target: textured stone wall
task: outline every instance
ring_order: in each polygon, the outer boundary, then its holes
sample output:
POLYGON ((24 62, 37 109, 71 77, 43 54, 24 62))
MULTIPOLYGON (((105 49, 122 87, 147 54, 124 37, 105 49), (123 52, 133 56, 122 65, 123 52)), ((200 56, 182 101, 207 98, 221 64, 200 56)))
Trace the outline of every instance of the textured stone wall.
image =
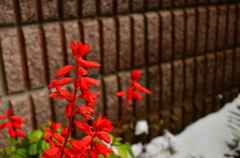
MULTIPOLYGON (((48 120, 59 121, 66 125, 66 119, 63 113, 65 102, 52 99, 48 97, 49 93, 47 87, 57 70, 63 66, 72 63, 71 51, 68 47, 71 40, 80 41, 91 44, 92 51, 85 57, 89 60, 99 62, 103 67, 89 70, 91 75, 101 82, 100 88, 93 88, 94 92, 101 91, 100 99, 97 103, 96 114, 108 115, 116 126, 124 100, 113 97, 115 92, 121 90, 126 90, 131 70, 137 69, 143 72, 140 82, 154 93, 149 96, 144 95, 143 101, 135 101, 128 107, 124 121, 124 138, 132 142, 136 140, 132 137, 134 124, 137 120, 146 119, 149 123, 150 135, 149 139, 162 133, 164 128, 169 128, 172 132, 177 133, 191 123, 204 116, 221 108, 225 103, 230 101, 239 93, 240 81, 240 3, 236 0, 94 0, 5 0, 0 0, 0 116, 8 107, 13 107, 14 113, 29 119, 24 129, 27 131, 36 128, 41 124, 46 124, 48 120)), ((0 142, 5 134, 0 130, 0 142)), ((67 89, 72 89, 70 84, 67 89)), ((82 135, 75 132, 76 136, 82 135)), ((70 76, 75 75, 70 72, 70 76)))

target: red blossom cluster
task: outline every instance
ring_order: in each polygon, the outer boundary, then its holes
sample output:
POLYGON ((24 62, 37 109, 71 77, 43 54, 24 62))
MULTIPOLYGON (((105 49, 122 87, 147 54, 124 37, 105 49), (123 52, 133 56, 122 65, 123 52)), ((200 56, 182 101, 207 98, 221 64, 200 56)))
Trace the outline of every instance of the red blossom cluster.
POLYGON ((94 109, 95 103, 93 103, 99 99, 95 97, 101 92, 93 93, 90 92, 89 86, 98 86, 98 81, 94 79, 85 76, 89 72, 84 68, 89 68, 98 67, 102 65, 92 61, 87 61, 83 59, 83 56, 90 51, 89 48, 91 44, 83 45, 82 42, 76 44, 73 40, 70 47, 72 50, 73 55, 76 62, 76 66, 69 65, 65 66, 59 70, 56 74, 55 78, 61 77, 69 73, 73 68, 76 73, 76 78, 74 79, 67 77, 57 80, 53 80, 51 84, 49 85, 48 89, 55 88, 56 90, 48 96, 58 99, 66 99, 68 103, 67 104, 64 113, 69 121, 69 127, 64 127, 60 134, 56 133, 56 130, 62 126, 58 123, 51 123, 50 128, 43 128, 46 132, 45 139, 50 145, 50 150, 43 151, 42 158, 61 158, 65 157, 70 158, 84 158, 88 157, 94 158, 98 158, 98 155, 101 154, 105 157, 107 157, 107 154, 113 152, 113 150, 105 146, 102 141, 110 144, 110 137, 108 133, 113 129, 112 123, 107 118, 103 118, 100 116, 96 119, 93 126, 88 125, 86 122, 79 120, 73 120, 73 116, 76 114, 80 115, 89 121, 95 119, 91 116, 94 112, 93 107, 94 109), (73 124, 81 131, 85 133, 86 135, 81 141, 73 139, 71 140, 68 139, 73 129, 73 124), (61 87, 72 82, 73 82, 74 88, 74 94, 71 93, 61 87), (79 98, 83 99, 88 102, 88 106, 80 105, 75 105, 75 100, 79 98), (66 145, 67 143, 71 143, 71 147, 67 148, 66 145), (94 140, 96 137, 99 141, 94 140), (81 95, 77 95, 79 91, 81 95))
POLYGON ((26 119, 18 116, 12 116, 13 112, 12 108, 11 108, 9 109, 8 110, 7 115, 0 115, 0 119, 3 119, 8 118, 8 121, 1 124, 0 125, 0 129, 3 129, 5 126, 8 130, 9 135, 13 140, 16 136, 25 137, 25 133, 24 133, 20 131, 14 130, 17 129, 21 130, 22 128, 21 124, 24 122, 26 122, 26 119))
POLYGON ((145 92, 145 93, 149 94, 152 92, 142 86, 138 83, 137 82, 137 81, 141 75, 141 72, 140 72, 136 70, 135 70, 131 72, 131 83, 128 88, 128 89, 127 93, 126 91, 122 91, 118 92, 115 94, 117 97, 121 97, 122 96, 127 95, 126 105, 127 104, 131 104, 131 102, 133 98, 137 100, 141 100, 142 98, 142 96, 135 90, 137 90, 143 93, 145 92))

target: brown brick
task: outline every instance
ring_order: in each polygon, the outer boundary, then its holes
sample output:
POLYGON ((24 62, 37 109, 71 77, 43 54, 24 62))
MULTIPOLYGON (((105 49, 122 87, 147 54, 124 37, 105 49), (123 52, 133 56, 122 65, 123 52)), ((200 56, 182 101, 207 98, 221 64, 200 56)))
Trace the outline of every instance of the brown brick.
MULTIPOLYGON (((82 40, 80 37, 79 25, 78 22, 67 22, 63 23, 63 24, 65 36, 65 41, 66 41, 65 45, 66 47, 67 57, 68 65, 76 65, 76 62, 72 54, 72 51, 70 47, 69 49, 69 45, 71 45, 71 42, 72 40, 76 42, 77 43, 82 40)), ((71 77, 74 77, 75 76, 75 72, 73 71, 71 71, 70 74, 71 77)), ((91 47, 90 49, 92 49, 91 47)))
POLYGON ((160 50, 161 48, 160 54, 161 52, 161 58, 160 56, 161 61, 166 61, 171 59, 172 57, 172 25, 172 17, 170 12, 166 11, 162 12, 160 12, 161 22, 161 29, 160 33, 161 37, 161 43, 160 50))
POLYGON ((128 13, 129 11, 129 0, 117 0, 117 14, 119 14, 128 13))
POLYGON ((223 86, 223 80, 224 64, 224 56, 223 52, 217 52, 216 55, 216 72, 215 76, 216 75, 214 83, 215 91, 219 91, 222 90, 223 86))
POLYGON ((237 96, 238 98, 239 88, 233 88, 231 91, 231 98, 232 100, 236 98, 237 96))
POLYGON ((118 20, 118 25, 119 29, 118 33, 119 33, 118 45, 119 49, 118 60, 119 66, 118 64, 118 69, 122 70, 123 69, 127 69, 131 67, 131 25, 129 16, 125 16, 123 17, 119 17, 118 20))
POLYGON ((174 100, 173 98, 173 104, 176 105, 182 103, 184 95, 183 97, 184 90, 183 92, 184 84, 184 74, 183 63, 180 59, 179 61, 175 61, 173 64, 174 70, 173 84, 174 88, 173 95, 174 100))
MULTIPOLYGON (((85 43, 90 43, 91 45, 91 50, 93 50, 86 55, 87 60, 97 62, 101 64, 100 61, 100 40, 99 29, 98 22, 95 20, 83 21, 82 26, 83 24, 83 34, 84 39, 83 39, 85 43)), ((90 75, 98 75, 100 72, 100 68, 92 68, 88 70, 90 75)))
POLYGON ((50 0, 41 0, 41 1, 42 17, 44 21, 50 21, 55 20, 59 18, 58 9, 58 0, 54 0, 48 1, 50 0))
POLYGON ((94 0, 82 0, 82 7, 81 12, 82 16, 86 17, 88 16, 92 16, 96 15, 96 1, 94 0))
POLYGON ((185 0, 174 0, 174 6, 184 6, 185 4, 185 0))
POLYGON ((226 32, 227 16, 226 17, 227 13, 227 9, 226 6, 222 6, 218 7, 218 31, 217 35, 218 33, 217 42, 217 48, 219 49, 223 49, 225 46, 226 38, 225 36, 226 32))
POLYGON ((113 0, 99 0, 99 5, 100 15, 112 15, 113 13, 113 0))
POLYGON ((2 0, 0 4, 1 11, 0 14, 0 25, 4 25, 11 24, 15 23, 14 11, 13 2, 14 1, 6 0, 2 0))
POLYGON ((234 39, 236 31, 235 32, 236 20, 236 7, 235 5, 232 5, 228 6, 228 22, 227 27, 228 25, 227 30, 227 35, 226 39, 227 39, 226 45, 227 47, 231 47, 235 44, 235 40, 234 39))
POLYGON ((123 135, 122 137, 124 141, 129 141, 127 142, 131 143, 133 142, 134 134, 134 133, 132 125, 128 124, 124 124, 122 127, 123 132, 122 136, 123 135))
POLYGON ((144 0, 131 0, 131 11, 134 12, 139 12, 144 11, 144 0))
POLYGON ((206 75, 205 73, 206 78, 205 81, 206 81, 205 85, 206 89, 205 94, 208 95, 212 94, 213 92, 215 79, 214 81, 215 62, 215 58, 214 54, 209 54, 207 55, 206 56, 206 75))
POLYGON ((213 106, 213 101, 212 97, 208 97, 204 99, 204 103, 203 114, 204 116, 210 114, 212 112, 213 106))
POLYGON ((208 2, 208 0, 198 0, 198 4, 207 4, 208 2))
POLYGON ((196 91, 195 98, 199 98, 203 96, 204 88, 204 80, 205 70, 204 65, 205 61, 204 56, 198 56, 196 59, 196 91))
MULTIPOLYGON (((140 93, 142 94, 139 94, 143 96, 142 100, 138 101, 139 100, 135 100, 135 113, 137 120, 142 119, 146 119, 147 113, 147 106, 145 105, 149 105, 147 103, 147 95, 151 95, 153 94, 140 93)), ((146 81, 147 75, 145 70, 144 69, 140 69, 142 70, 138 70, 142 73, 140 79, 139 77, 138 83, 142 85, 142 86, 146 88, 146 81)))
POLYGON ((52 110, 50 106, 50 101, 48 95, 48 91, 43 91, 38 93, 34 93, 31 95, 32 101, 33 99, 34 110, 34 114, 36 121, 37 128, 41 127, 40 126, 40 124, 47 125, 48 125, 48 120, 52 120, 52 116, 51 112, 52 110))
POLYGON ((165 112, 161 112, 160 115, 160 123, 159 121, 160 129, 160 133, 162 134, 166 133, 163 131, 166 129, 170 129, 170 111, 163 111, 165 112))
POLYGON ((234 86, 235 86, 239 85, 240 81, 240 67, 236 65, 239 65, 240 61, 240 47, 239 47, 235 49, 234 64, 234 69, 233 78, 233 82, 234 86))
POLYGON ((62 1, 63 9, 63 19, 70 19, 77 18, 78 16, 78 3, 77 1, 79 0, 72 0, 68 1, 62 1))
POLYGON ((0 84, 0 98, 3 94, 3 89, 2 91, 3 87, 2 89, 2 84, 0 84))
POLYGON ((213 106, 214 106, 213 111, 218 111, 220 108, 221 110, 221 108, 223 105, 223 95, 221 94, 216 94, 218 95, 214 95, 213 106))
POLYGON ((186 5, 189 6, 196 5, 197 3, 197 1, 195 0, 186 0, 186 5))
POLYGON ((173 37, 174 43, 174 58, 177 59, 183 57, 184 45, 184 26, 185 28, 184 19, 184 14, 183 10, 177 10, 173 12, 174 24, 175 25, 174 30, 174 39, 173 37))
POLYGON ((24 27, 23 30, 24 40, 25 44, 25 48, 27 60, 28 71, 30 83, 30 88, 33 89, 37 88, 42 87, 45 85, 46 85, 44 68, 43 55, 41 47, 41 40, 39 27, 33 26, 31 27, 24 27))
MULTIPOLYGON (((123 73, 119 74, 119 82, 120 86, 119 84, 120 89, 118 90, 123 91, 127 91, 130 84, 130 82, 131 78, 130 80, 131 73, 129 72, 125 72, 127 73, 123 73)), ((132 119, 133 115, 133 105, 131 104, 132 105, 128 105, 127 108, 123 121, 125 122, 129 121, 128 122, 132 119)), ((121 110, 122 110, 124 105, 126 101, 126 96, 124 96, 120 98, 121 110)), ((114 114, 117 115, 117 113, 114 114)))
POLYGON ((206 34, 207 20, 207 13, 205 8, 199 8, 198 10, 197 8, 198 15, 197 20, 198 18, 197 23, 197 38, 196 53, 199 54, 205 53, 206 38, 206 34))
POLYGON ((231 93, 231 92, 229 89, 228 91, 224 91, 223 96, 224 94, 224 102, 225 104, 231 102, 232 102, 231 93))
POLYGON ((159 35, 160 32, 159 27, 159 15, 156 13, 148 13, 147 15, 146 13, 147 21, 147 28, 148 36, 147 34, 148 44, 148 63, 150 64, 154 64, 158 63, 159 59, 159 35))
POLYGON ((106 73, 115 72, 116 70, 117 65, 116 64, 117 59, 116 44, 116 24, 114 19, 112 18, 107 18, 102 20, 102 24, 103 42, 103 72, 106 73))
POLYGON ((193 115, 193 120, 195 121, 201 118, 203 113, 203 107, 204 103, 203 100, 198 100, 194 102, 193 110, 194 108, 193 115))
POLYGON ((227 50, 225 52, 225 69, 224 73, 225 71, 224 76, 224 88, 228 88, 232 86, 232 82, 233 70, 233 50, 231 49, 227 50))
POLYGON ((159 118, 160 120, 159 115, 155 114, 157 115, 152 115, 148 118, 149 122, 149 131, 150 139, 152 139, 158 136, 159 136, 160 128, 161 128, 159 123, 159 121, 160 123, 159 118))
POLYGON ((172 88, 172 67, 170 63, 165 63, 167 64, 162 64, 161 67, 161 71, 162 81, 161 86, 162 90, 161 95, 162 101, 161 105, 163 109, 164 108, 171 106, 172 98, 171 90, 172 88))
POLYGON ((184 128, 191 124, 192 123, 194 119, 193 116, 195 116, 193 112, 194 112, 193 109, 193 105, 191 104, 187 104, 189 105, 185 105, 183 108, 183 118, 182 116, 183 122, 183 126, 184 128))
MULTIPOLYGON (((117 77, 113 75, 111 76, 110 76, 103 78, 103 86, 105 90, 105 97, 106 113, 109 119, 110 120, 112 121, 114 126, 117 125, 119 119, 118 118, 118 111, 119 113, 118 106, 118 102, 117 104, 118 99, 119 98, 115 97, 115 93, 118 91, 117 78, 117 77)), ((129 113, 126 112, 126 116, 128 115, 129 117, 129 113)))
POLYGON ((20 9, 21 21, 23 23, 29 23, 38 21, 37 9, 37 5, 36 0, 27 1, 21 0, 19 2, 20 9))
POLYGON ((160 110, 160 84, 159 86, 160 81, 160 77, 159 66, 152 66, 154 67, 149 67, 148 70, 148 83, 149 83, 148 87, 149 89, 152 93, 148 96, 149 98, 149 102, 147 108, 148 108, 148 112, 151 113, 155 113, 160 110))
POLYGON ((23 129, 22 131, 26 133, 26 134, 32 130, 33 130, 34 121, 33 117, 34 117, 32 113, 32 107, 29 96, 23 96, 20 98, 14 98, 10 100, 10 103, 13 109, 13 114, 24 118, 28 121, 22 124, 23 129))
POLYGON ((22 66, 21 60, 22 60, 20 49, 20 41, 18 37, 19 35, 16 29, 11 29, 9 30, 4 30, 0 32, 1 40, 1 52, 3 59, 4 70, 7 84, 7 89, 8 93, 13 93, 25 90, 26 88, 24 81, 24 70, 22 66), (13 46, 14 44, 14 48, 13 46))
POLYGON ((187 9, 186 12, 186 40, 185 53, 185 57, 193 55, 195 51, 195 42, 194 42, 196 38, 195 31, 196 33, 196 13, 194 9, 187 9))
MULTIPOLYGON (((0 154, 5 154, 4 150, 6 146, 7 147, 10 145, 6 142, 5 138, 10 136, 8 136, 8 131, 5 127, 4 129, 1 129, 0 132, 0 154)), ((0 101, 0 113, 1 115, 5 114, 3 115, 7 114, 6 105, 5 106, 4 102, 0 101)), ((0 121, 0 125, 1 124, 7 121, 6 119, 1 119, 0 121)))
POLYGON ((190 59, 187 59, 183 62, 185 62, 185 77, 184 75, 185 83, 185 90, 184 94, 185 96, 184 100, 187 101, 187 100, 191 100, 193 99, 194 85, 194 78, 195 74, 194 63, 194 59, 192 58, 188 58, 190 59))
POLYGON ((60 26, 57 24, 47 24, 43 26, 45 37, 45 42, 47 53, 47 57, 49 72, 49 76, 50 80, 53 80, 55 75, 58 70, 64 66, 63 53, 61 45, 61 39, 60 26))
POLYGON ((68 120, 64 113, 66 105, 67 105, 67 101, 64 99, 53 99, 53 105, 54 109, 55 119, 57 123, 61 123, 63 127, 64 126, 68 126, 68 120))
POLYGON ((220 0, 209 0, 210 5, 212 3, 216 3, 220 0))
POLYGON ((240 45, 240 17, 239 19, 240 15, 240 4, 238 4, 237 7, 237 18, 238 16, 237 23, 237 31, 236 29, 237 33, 237 45, 240 45))
POLYGON ((161 3, 161 8, 170 8, 172 5, 172 0, 162 0, 161 3))
POLYGON ((158 9, 160 5, 160 0, 148 0, 147 3, 147 9, 150 10, 158 9))
POLYGON ((217 25, 217 8, 215 7, 209 7, 208 10, 208 20, 209 22, 208 27, 208 31, 207 35, 208 33, 207 46, 207 51, 214 51, 216 48, 216 41, 217 25))
POLYGON ((134 56, 133 63, 134 67, 136 67, 143 66, 144 64, 144 41, 144 25, 144 17, 141 15, 134 15, 132 16, 133 22, 133 39, 134 43, 133 44, 134 52, 133 50, 134 56))
POLYGON ((173 129, 171 131, 176 134, 177 133, 181 132, 183 124, 183 118, 182 120, 183 115, 183 111, 181 107, 175 107, 173 110, 172 114, 171 115, 171 127, 169 128, 173 129))

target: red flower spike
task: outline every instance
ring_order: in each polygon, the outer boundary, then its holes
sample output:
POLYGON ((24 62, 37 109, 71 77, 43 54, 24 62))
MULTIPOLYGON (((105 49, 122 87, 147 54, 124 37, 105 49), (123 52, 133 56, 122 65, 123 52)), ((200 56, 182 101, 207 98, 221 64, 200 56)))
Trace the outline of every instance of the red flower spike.
POLYGON ((24 135, 26 134, 20 131, 15 131, 15 134, 18 136, 23 137, 27 137, 24 135))
POLYGON ((78 68, 78 74, 79 76, 83 76, 88 74, 88 71, 86 69, 82 68, 78 68))
POLYGON ((76 45, 74 41, 72 41, 71 44, 71 46, 69 46, 72 50, 72 52, 74 56, 78 56, 78 47, 76 45))
POLYGON ((141 75, 141 72, 137 71, 139 70, 135 70, 131 72, 131 77, 132 81, 137 81, 141 75))
POLYGON ((102 116, 100 114, 94 124, 94 131, 99 131, 110 132, 113 128, 113 126, 111 126, 112 122, 107 119, 106 118, 105 116, 102 120, 102 116))
POLYGON ((119 91, 121 92, 116 92, 115 95, 116 97, 120 97, 126 95, 128 93, 124 91, 119 91))
POLYGON ((7 114, 8 116, 12 115, 13 110, 11 109, 13 108, 9 108, 7 114))
POLYGON ((8 117, 5 115, 0 115, 0 119, 4 119, 8 117))
POLYGON ((80 42, 78 43, 79 53, 78 53, 80 57, 82 57, 88 52, 92 50, 87 50, 90 48, 90 44, 84 45, 83 46, 82 42, 80 42))
POLYGON ((0 129, 3 129, 6 125, 6 123, 2 123, 1 125, 0 123, 0 129))
POLYGON ((94 86, 99 86, 98 83, 100 81, 87 77, 83 77, 82 79, 84 80, 86 84, 94 86))
POLYGON ((55 78, 61 77, 67 74, 73 67, 72 65, 68 65, 63 67, 59 70, 58 70, 55 76, 55 78))
POLYGON ((107 157, 107 153, 110 153, 108 154, 115 152, 113 150, 107 147, 99 142, 93 141, 92 143, 96 149, 100 151, 103 155, 105 157, 107 157))
POLYGON ((96 62, 83 60, 82 58, 78 58, 76 59, 79 64, 83 67, 91 68, 96 67, 100 67, 101 65, 100 64, 96 62))
POLYGON ((16 122, 20 123, 28 121, 26 119, 18 116, 11 116, 11 119, 16 122))
POLYGON ((61 135, 65 138, 67 136, 69 128, 65 126, 62 130, 61 133, 61 135))
POLYGON ((84 122, 79 120, 75 120, 74 123, 78 129, 85 133, 89 135, 92 135, 91 127, 92 129, 92 127, 88 125, 88 124, 84 122))
POLYGON ((64 112, 66 117, 68 117, 68 118, 73 116, 74 115, 73 111, 73 107, 72 103, 71 103, 67 104, 67 105, 64 112))

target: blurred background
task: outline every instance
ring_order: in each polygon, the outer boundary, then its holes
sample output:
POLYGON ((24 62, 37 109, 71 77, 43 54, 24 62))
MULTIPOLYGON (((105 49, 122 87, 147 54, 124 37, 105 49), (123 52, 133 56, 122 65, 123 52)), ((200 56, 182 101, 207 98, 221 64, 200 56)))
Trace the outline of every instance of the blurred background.
MULTIPOLYGON (((236 0, 0 0, 0 115, 6 113, 7 108, 12 107, 15 115, 21 116, 29 120, 24 125, 25 132, 38 128, 40 124, 47 124, 47 119, 67 125, 67 120, 63 113, 66 104, 65 100, 57 100, 47 97, 51 92, 47 89, 49 82, 53 80, 56 72, 65 65, 74 64, 69 46, 71 40, 80 41, 86 44, 90 42, 92 51, 86 55, 86 59, 100 63, 102 67, 89 69, 90 76, 100 81, 100 87, 91 87, 92 92, 102 91, 97 102, 95 116, 100 115, 108 116, 115 126, 120 117, 122 107, 125 100, 114 96, 115 92, 127 89, 130 79, 130 71, 137 69, 143 73, 138 82, 153 92, 150 96, 144 95, 143 101, 135 101, 128 107, 123 126, 122 136, 125 140, 133 143, 138 139, 133 136, 135 123, 139 120, 148 120, 150 134, 148 140, 162 134, 165 127, 173 133, 178 133, 191 123, 208 114, 218 110, 227 102, 231 101, 239 94, 240 82, 240 3, 236 0)), ((3 129, 0 133, 0 149, 4 142, 4 138, 7 134, 3 129)), ((74 137, 81 137, 81 132, 74 132, 74 137)), ((68 85, 65 89, 72 90, 72 86, 68 85)), ((70 77, 75 76, 71 72, 70 77)), ((80 101, 79 104, 87 104, 80 101)))

